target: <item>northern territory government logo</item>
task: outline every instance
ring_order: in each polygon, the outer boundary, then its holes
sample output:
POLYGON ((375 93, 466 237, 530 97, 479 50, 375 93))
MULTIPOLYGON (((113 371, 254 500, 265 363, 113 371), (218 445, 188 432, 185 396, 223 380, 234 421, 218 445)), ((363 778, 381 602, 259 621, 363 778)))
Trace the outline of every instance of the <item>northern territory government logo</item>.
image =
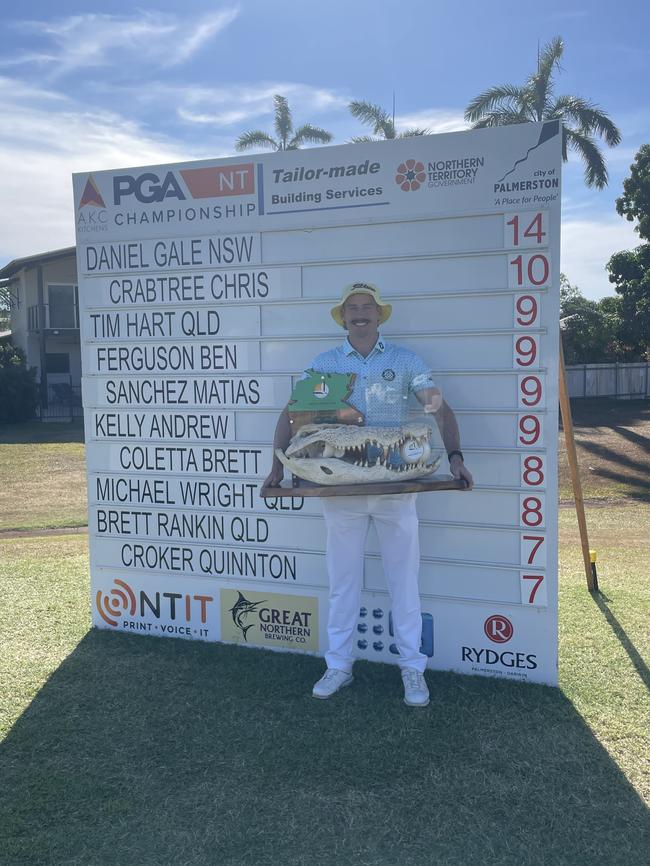
POLYGON ((425 167, 423 163, 413 159, 409 159, 399 164, 396 172, 395 181, 402 191, 414 191, 419 189, 426 179, 425 167))
POLYGON ((317 651, 319 647, 318 624, 318 598, 271 593, 261 593, 246 589, 221 589, 221 640, 242 644, 307 651, 317 651))

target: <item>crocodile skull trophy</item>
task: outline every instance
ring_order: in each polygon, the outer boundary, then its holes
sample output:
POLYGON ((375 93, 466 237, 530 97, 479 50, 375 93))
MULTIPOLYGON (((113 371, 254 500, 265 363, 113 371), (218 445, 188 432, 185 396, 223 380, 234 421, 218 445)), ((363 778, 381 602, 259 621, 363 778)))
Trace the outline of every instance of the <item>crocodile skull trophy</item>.
POLYGON ((292 438, 285 452, 277 448, 275 453, 285 467, 298 477, 323 485, 332 485, 407 480, 427 476, 436 470, 442 458, 432 456, 430 427, 425 424, 412 423, 399 427, 365 427, 337 424, 309 424, 302 426, 292 438))

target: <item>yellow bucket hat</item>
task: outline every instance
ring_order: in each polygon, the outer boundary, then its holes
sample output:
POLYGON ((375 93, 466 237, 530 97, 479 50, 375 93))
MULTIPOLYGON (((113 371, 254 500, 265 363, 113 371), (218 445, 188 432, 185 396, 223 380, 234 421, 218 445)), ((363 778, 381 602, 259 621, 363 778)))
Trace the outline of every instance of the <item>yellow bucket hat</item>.
POLYGON ((342 327, 345 327, 342 315, 342 310, 345 303, 348 299, 354 295, 361 294, 367 294, 371 296, 380 308, 380 315, 379 324, 383 324, 390 316, 392 312, 392 305, 384 302, 382 300, 379 288, 375 284, 364 282, 356 282, 345 286, 340 303, 331 309, 331 314, 336 323, 342 327))

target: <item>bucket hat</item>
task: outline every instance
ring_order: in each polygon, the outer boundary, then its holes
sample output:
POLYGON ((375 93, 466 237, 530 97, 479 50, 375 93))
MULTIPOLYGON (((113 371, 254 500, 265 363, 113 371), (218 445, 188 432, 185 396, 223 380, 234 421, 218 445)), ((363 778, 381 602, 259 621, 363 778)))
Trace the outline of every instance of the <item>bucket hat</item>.
POLYGON ((345 327, 342 315, 343 306, 348 299, 353 296, 359 294, 366 294, 372 297, 380 308, 380 315, 379 324, 383 324, 390 316, 392 312, 392 305, 387 303, 382 300, 379 288, 375 285, 371 283, 359 281, 345 286, 341 300, 338 304, 331 309, 331 313, 332 317, 341 327, 345 327))

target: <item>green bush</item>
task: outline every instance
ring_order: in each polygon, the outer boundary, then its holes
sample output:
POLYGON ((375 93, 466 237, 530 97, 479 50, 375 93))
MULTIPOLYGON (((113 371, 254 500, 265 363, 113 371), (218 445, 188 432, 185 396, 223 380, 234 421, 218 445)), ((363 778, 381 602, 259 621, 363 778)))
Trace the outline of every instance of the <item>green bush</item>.
POLYGON ((36 409, 39 403, 39 391, 36 379, 36 368, 27 368, 25 355, 21 350, 8 341, 0 341, 0 424, 29 420, 35 416, 36 409))

